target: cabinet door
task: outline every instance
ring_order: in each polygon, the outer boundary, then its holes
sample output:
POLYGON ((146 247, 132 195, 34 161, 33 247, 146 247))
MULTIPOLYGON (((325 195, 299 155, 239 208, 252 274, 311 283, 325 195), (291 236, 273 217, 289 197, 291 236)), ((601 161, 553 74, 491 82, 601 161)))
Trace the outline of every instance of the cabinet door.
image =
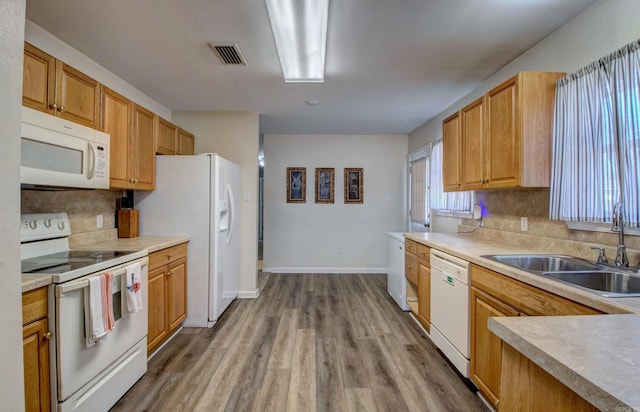
POLYGON ((168 334, 167 325, 167 312, 166 308, 167 290, 167 284, 166 280, 167 272, 167 267, 166 265, 149 272, 148 289, 148 325, 147 348, 149 354, 168 334))
POLYGON ((430 265, 421 261, 419 262, 418 277, 418 318, 428 332, 430 329, 430 288, 431 282, 430 265))
POLYGON ((485 164, 484 127, 484 98, 480 98, 462 109, 460 113, 462 157, 461 185, 463 190, 470 190, 479 189, 483 187, 485 176, 486 178, 484 164, 485 164))
POLYGON ((186 293, 187 267, 186 258, 182 258, 169 265, 167 274, 168 284, 168 299, 167 303, 168 313, 168 328, 170 332, 179 327, 181 323, 186 317, 186 293))
POLYGON ((49 361, 49 349, 48 328, 47 319, 45 318, 31 323, 23 327, 23 353, 25 405, 25 411, 50 411, 49 361))
POLYGON ((488 318, 493 317, 518 316, 519 314, 516 310, 497 300, 472 286, 471 291, 471 359, 470 372, 472 380, 491 403, 497 407, 500 391, 501 361, 501 340, 488 329, 488 318))
POLYGON ((110 89, 102 86, 102 105, 101 128, 102 131, 110 134, 110 188, 126 189, 129 188, 128 173, 129 175, 131 157, 129 148, 131 128, 132 110, 133 106, 131 101, 127 99, 110 89))
POLYGON ((156 115, 156 154, 167 155, 175 155, 177 151, 176 141, 177 137, 177 126, 156 115))
POLYGON ((194 135, 178 127, 178 150, 177 154, 182 155, 194 155, 195 151, 194 152, 195 139, 194 135))
POLYGON ((414 285, 418 286, 418 261, 416 255, 405 251, 405 275, 406 279, 414 285))
POLYGON ((24 43, 23 91, 22 105, 41 111, 46 113, 53 114, 52 104, 55 92, 55 76, 56 62, 55 58, 28 43, 24 43))
POLYGON ((133 120, 131 152, 131 172, 130 176, 132 188, 140 190, 154 190, 155 172, 154 128, 154 114, 148 110, 138 105, 134 104, 133 111, 133 120))
POLYGON ((461 182, 461 150, 460 117, 458 112, 443 121, 443 190, 446 192, 460 190, 461 182))
POLYGON ((61 61, 57 61, 56 74, 56 93, 57 115, 68 120, 96 129, 99 127, 100 100, 100 84, 95 80, 61 61))
POLYGON ((516 76, 488 92, 486 99, 487 103, 487 169, 488 187, 494 188, 505 187, 512 187, 520 185, 520 174, 521 156, 520 137, 517 113, 518 92, 516 76))

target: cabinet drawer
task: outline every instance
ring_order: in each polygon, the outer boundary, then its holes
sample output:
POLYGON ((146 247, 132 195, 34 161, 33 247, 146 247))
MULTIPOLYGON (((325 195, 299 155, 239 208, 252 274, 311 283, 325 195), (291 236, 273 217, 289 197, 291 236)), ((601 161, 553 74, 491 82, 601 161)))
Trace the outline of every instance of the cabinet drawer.
POLYGON ((418 258, 423 260, 427 265, 430 263, 430 247, 418 243, 417 246, 417 253, 418 258))
POLYGON ((160 266, 165 265, 187 256, 187 245, 188 244, 184 243, 179 245, 174 246, 149 254, 149 270, 152 270, 160 266))
POLYGON ((601 314, 602 312, 532 286, 492 271, 476 265, 472 265, 471 273, 472 285, 507 304, 519 309, 527 315, 536 316, 584 315, 591 314, 601 314))
POLYGON ((418 244, 417 242, 405 238, 405 251, 412 254, 417 254, 418 244))
POLYGON ((405 278, 412 283, 417 286, 418 284, 418 261, 416 256, 412 254, 407 252, 405 255, 405 278))
POLYGON ((25 325, 36 320, 47 317, 48 309, 48 290, 47 286, 42 288, 36 289, 22 294, 22 311, 23 325, 25 325))

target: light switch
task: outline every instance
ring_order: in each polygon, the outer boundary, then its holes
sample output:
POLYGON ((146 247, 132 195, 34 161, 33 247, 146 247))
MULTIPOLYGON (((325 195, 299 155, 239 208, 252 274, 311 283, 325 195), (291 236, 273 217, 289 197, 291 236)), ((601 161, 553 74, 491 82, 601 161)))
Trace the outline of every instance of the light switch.
POLYGON ((390 194, 386 194, 385 197, 385 201, 389 201, 391 200, 391 196, 390 194))
POLYGON ((249 201, 250 199, 250 193, 248 192, 244 192, 243 195, 244 201, 249 201))

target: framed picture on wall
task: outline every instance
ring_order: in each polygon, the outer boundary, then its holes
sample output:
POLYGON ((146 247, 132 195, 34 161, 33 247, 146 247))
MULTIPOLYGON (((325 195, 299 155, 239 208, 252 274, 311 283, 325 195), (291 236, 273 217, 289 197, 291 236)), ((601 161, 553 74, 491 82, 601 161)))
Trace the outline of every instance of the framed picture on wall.
POLYGON ((315 168, 315 178, 316 182, 315 191, 315 203, 334 203, 334 168, 315 168))
POLYGON ((287 170, 286 186, 287 198, 287 203, 306 203, 306 168, 302 167, 288 167, 287 170))
POLYGON ((344 204, 363 204, 363 168, 344 168, 344 204))

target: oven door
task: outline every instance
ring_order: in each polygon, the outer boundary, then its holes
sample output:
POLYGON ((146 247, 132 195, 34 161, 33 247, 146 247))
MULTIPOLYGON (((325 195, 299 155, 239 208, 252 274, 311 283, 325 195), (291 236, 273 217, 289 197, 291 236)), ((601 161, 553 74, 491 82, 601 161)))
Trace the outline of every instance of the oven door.
MULTIPOLYGON (((82 388, 82 392, 95 392, 95 389, 82 387, 93 381, 92 386, 110 388, 101 375, 116 377, 111 369, 123 369, 118 365, 132 358, 130 349, 139 344, 141 340, 146 339, 148 322, 147 317, 148 295, 148 258, 138 260, 142 266, 142 276, 143 310, 135 313, 128 313, 124 295, 125 268, 129 263, 108 269, 115 274, 113 286, 113 300, 115 320, 115 327, 102 341, 87 348, 85 333, 85 303, 84 294, 89 292, 88 278, 100 274, 94 274, 64 283, 55 286, 55 302, 57 391, 58 402, 63 402, 82 388)), ((143 351, 145 371, 146 369, 146 343, 143 351)), ((140 362, 138 355, 135 362, 140 362)), ((119 394, 116 400, 123 394, 119 394)))

